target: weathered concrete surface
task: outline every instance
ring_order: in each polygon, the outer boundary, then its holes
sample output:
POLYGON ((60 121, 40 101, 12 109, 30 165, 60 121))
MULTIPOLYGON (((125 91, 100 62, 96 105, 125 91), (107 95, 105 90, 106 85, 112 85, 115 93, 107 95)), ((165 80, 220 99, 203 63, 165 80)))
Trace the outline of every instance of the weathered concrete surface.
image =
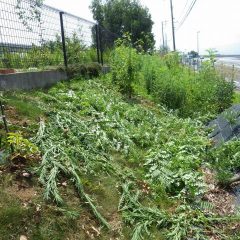
POLYGON ((54 70, 49 70, 51 71, 33 72, 18 73, 14 74, 0 75, 0 90, 28 90, 42 88, 46 88, 50 87, 58 82, 62 80, 66 80, 68 78, 67 77, 66 73, 54 70))

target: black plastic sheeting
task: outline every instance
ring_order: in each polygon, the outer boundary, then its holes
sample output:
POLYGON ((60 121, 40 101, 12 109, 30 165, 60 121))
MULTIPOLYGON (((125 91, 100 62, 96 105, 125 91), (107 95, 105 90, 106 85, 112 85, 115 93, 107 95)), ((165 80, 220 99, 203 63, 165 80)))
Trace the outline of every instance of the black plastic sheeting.
POLYGON ((235 137, 240 139, 240 105, 235 105, 233 106, 222 113, 214 120, 209 123, 208 127, 213 130, 209 135, 209 136, 214 142, 214 146, 219 146, 223 143, 230 140, 235 137))
POLYGON ((239 208, 240 206, 240 185, 238 185, 233 188, 233 192, 236 198, 236 204, 239 208))
MULTIPOLYGON (((213 140, 215 147, 218 147, 225 142, 226 142, 234 138, 239 138, 240 140, 240 105, 235 105, 233 106, 222 113, 214 120, 210 122, 208 126, 213 131, 209 134, 209 138, 213 140)), ((232 190, 236 198, 236 205, 240 207, 240 185, 236 185, 232 190)))

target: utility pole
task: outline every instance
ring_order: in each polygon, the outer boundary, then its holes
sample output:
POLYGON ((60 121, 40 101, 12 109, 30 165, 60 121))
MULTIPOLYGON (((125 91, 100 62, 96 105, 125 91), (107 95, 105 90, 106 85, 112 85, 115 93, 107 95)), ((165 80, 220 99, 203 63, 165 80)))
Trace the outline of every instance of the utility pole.
POLYGON ((165 47, 165 43, 164 30, 164 22, 162 20, 162 37, 163 43, 163 47, 165 47))
POLYGON ((199 40, 199 35, 200 31, 197 31, 197 51, 198 55, 197 62, 197 69, 199 69, 200 65, 200 53, 199 40))
POLYGON ((200 32, 199 30, 197 33, 197 48, 198 56, 200 53, 199 40, 199 36, 200 32))
POLYGON ((172 27, 172 31, 173 45, 173 50, 176 51, 176 46, 175 37, 175 33, 174 20, 173 11, 173 7, 172 0, 170 0, 171 13, 172 27))

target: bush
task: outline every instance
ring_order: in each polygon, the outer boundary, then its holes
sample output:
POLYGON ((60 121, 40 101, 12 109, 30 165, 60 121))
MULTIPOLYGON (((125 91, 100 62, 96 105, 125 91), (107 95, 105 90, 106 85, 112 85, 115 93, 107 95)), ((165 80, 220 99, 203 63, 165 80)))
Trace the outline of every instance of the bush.
POLYGON ((209 159, 217 173, 217 180, 222 184, 227 184, 229 183, 229 179, 237 172, 239 172, 240 168, 240 160, 239 162, 240 156, 240 140, 235 139, 233 140, 228 142, 223 145, 219 148, 215 148, 210 151, 208 155, 209 159))
MULTIPOLYGON (((87 64, 77 64, 69 65, 67 71, 68 77, 71 78, 77 77, 90 78, 98 77, 100 75, 101 71, 102 68, 100 64, 96 63, 91 63, 87 64)), ((63 70, 63 68, 60 69, 63 70)))
POLYGON ((208 113, 217 114, 230 106, 232 102, 233 90, 234 90, 233 83, 225 81, 215 70, 210 63, 204 64, 202 69, 200 72, 196 72, 180 64, 179 58, 178 54, 172 53, 161 58, 160 56, 149 56, 145 55, 143 58, 143 63, 142 74, 144 77, 148 93, 154 97, 155 101, 166 106, 170 109, 177 110, 180 116, 185 117, 194 117, 208 113))
MULTIPOLYGON (((18 52, 11 52, 4 48, 6 47, 1 48, 3 54, 0 54, 0 68, 9 68, 26 69, 34 67, 35 68, 43 68, 51 66, 58 66, 63 63, 63 57, 62 44, 59 36, 56 36, 56 40, 46 42, 40 46, 33 45, 28 47, 24 51, 23 49, 18 52)), ((67 60, 69 64, 82 64, 89 63, 97 61, 97 56, 96 49, 85 45, 83 40, 79 38, 75 32, 70 38, 66 38, 66 42, 67 60)))
POLYGON ((86 66, 87 70, 87 76, 90 78, 98 77, 100 75, 102 68, 100 64, 96 63, 89 63, 91 64, 86 64, 87 68, 86 66))
POLYGON ((130 98, 133 92, 133 86, 137 81, 139 76, 140 64, 140 57, 137 52, 136 49, 132 48, 129 44, 130 40, 127 36, 127 38, 117 42, 117 46, 113 52, 112 53, 110 64, 111 68, 111 72, 112 82, 117 85, 119 86, 121 92, 127 94, 130 98))

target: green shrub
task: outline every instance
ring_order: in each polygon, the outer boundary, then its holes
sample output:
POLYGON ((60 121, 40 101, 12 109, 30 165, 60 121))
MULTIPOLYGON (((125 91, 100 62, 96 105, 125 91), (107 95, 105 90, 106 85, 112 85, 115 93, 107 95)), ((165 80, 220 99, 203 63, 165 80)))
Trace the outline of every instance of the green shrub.
POLYGON ((157 71, 157 67, 154 63, 156 62, 152 61, 149 61, 148 64, 144 64, 143 67, 143 75, 145 80, 145 84, 147 91, 148 94, 152 94, 153 89, 153 85, 155 81, 157 78, 158 73, 157 71))
POLYGON ((104 48, 103 54, 103 58, 104 64, 109 64, 111 60, 112 49, 110 48, 106 48, 105 50, 104 48))
POLYGON ((156 102, 164 105, 170 109, 177 110, 180 116, 185 117, 193 117, 210 113, 215 114, 220 112, 229 107, 232 103, 233 89, 234 91, 233 83, 225 81, 216 71, 213 67, 211 63, 205 63, 200 72, 196 72, 180 64, 179 57, 176 53, 171 53, 161 58, 160 56, 143 56, 143 63, 142 74, 144 77, 147 90, 154 98, 156 102))
POLYGON ((126 39, 121 40, 117 42, 117 46, 112 53, 110 65, 111 67, 111 72, 112 82, 117 85, 118 85, 122 93, 128 94, 130 98, 133 92, 133 86, 137 81, 139 76, 140 64, 140 57, 137 52, 136 49, 132 48, 129 43, 130 39, 127 35, 126 39))
POLYGON ((169 70, 177 69, 179 66, 180 59, 178 54, 174 53, 170 53, 166 55, 165 54, 163 58, 165 63, 167 66, 169 70))
POLYGON ((0 55, 0 68, 13 68, 14 65, 16 65, 20 67, 22 67, 23 64, 22 59, 20 56, 20 54, 16 53, 10 53, 8 50, 4 49, 3 48, 3 53, 4 54, 0 55))
POLYGON ((102 68, 100 64, 96 63, 89 63, 91 64, 87 64, 87 73, 90 78, 98 77, 100 75, 102 68))
MULTIPOLYGON (((57 35, 55 40, 46 42, 40 46, 33 45, 26 49, 19 52, 10 52, 4 48, 2 50, 3 54, 0 54, 0 68, 14 68, 18 69, 39 68, 41 69, 46 67, 53 66, 58 66, 62 64, 64 60, 63 56, 62 45, 59 35, 58 37, 57 35)), ((67 59, 69 64, 83 64, 88 63, 97 62, 97 56, 96 49, 92 47, 86 46, 83 41, 76 35, 78 34, 73 34, 72 38, 66 38, 66 43, 67 59)))
MULTIPOLYGON (((68 66, 67 73, 69 78, 79 77, 88 78, 92 78, 97 77, 100 75, 101 71, 102 68, 100 64, 96 63, 91 63, 87 64, 75 64, 68 66)), ((61 68, 62 70, 62 67, 61 68)))
POLYGON ((240 170, 240 141, 238 140, 233 140, 228 142, 221 146, 222 147, 212 149, 209 154, 209 158, 217 174, 217 178, 219 182, 219 183, 224 184, 228 183, 230 178, 238 171, 240 170))

